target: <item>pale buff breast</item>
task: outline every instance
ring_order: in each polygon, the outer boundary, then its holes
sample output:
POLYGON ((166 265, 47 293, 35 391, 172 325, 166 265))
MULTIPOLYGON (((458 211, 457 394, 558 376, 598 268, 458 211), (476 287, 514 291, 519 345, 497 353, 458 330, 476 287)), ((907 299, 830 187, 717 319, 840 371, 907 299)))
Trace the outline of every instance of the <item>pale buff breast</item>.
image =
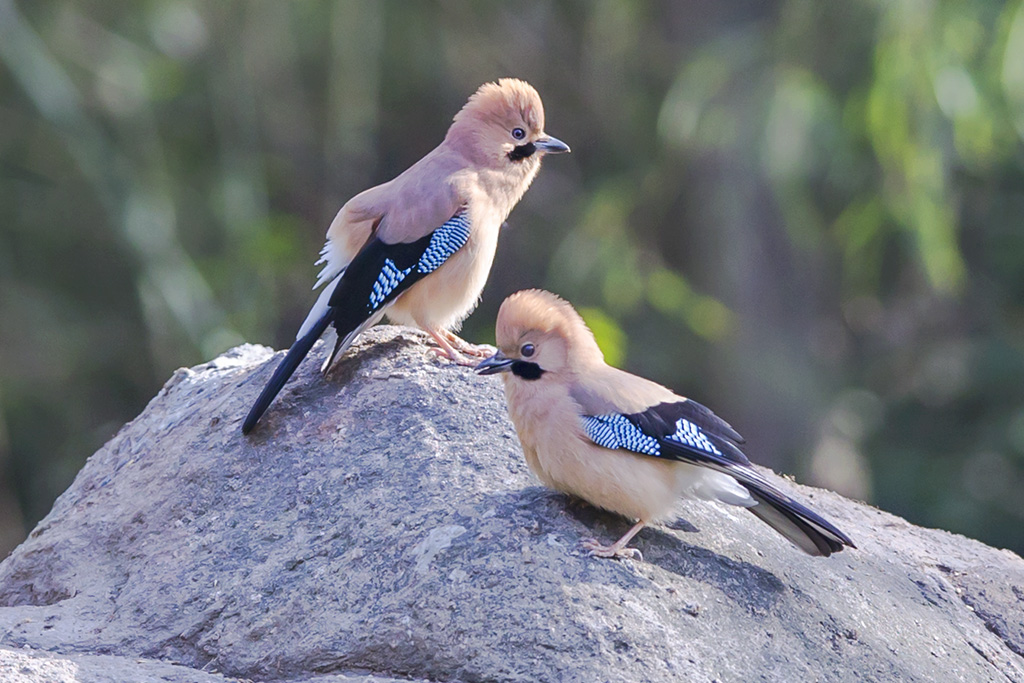
POLYGON ((541 379, 531 383, 509 377, 505 386, 510 416, 515 426, 530 468, 546 486, 583 499, 594 505, 635 520, 651 521, 670 513, 680 490, 678 463, 596 446, 583 435, 578 405, 565 393, 541 379))

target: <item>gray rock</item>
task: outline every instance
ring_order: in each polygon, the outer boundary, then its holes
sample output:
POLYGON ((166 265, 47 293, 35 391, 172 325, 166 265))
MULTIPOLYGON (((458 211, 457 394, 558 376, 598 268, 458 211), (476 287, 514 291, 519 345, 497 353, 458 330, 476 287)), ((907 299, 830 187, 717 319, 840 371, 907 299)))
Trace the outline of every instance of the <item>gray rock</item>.
MULTIPOLYGON (((777 478, 778 485, 807 501, 852 536, 859 547, 824 559, 805 556, 745 511, 694 503, 679 506, 680 521, 643 530, 636 540, 644 562, 589 559, 578 544, 587 535, 613 541, 629 523, 543 489, 530 476, 505 411, 499 381, 434 359, 420 334, 399 328, 377 327, 324 379, 315 371, 326 350, 318 345, 249 439, 240 435, 239 423, 280 356, 262 347, 242 346, 205 365, 178 371, 141 414, 92 457, 46 518, 0 567, 0 641, 6 648, 31 648, 30 667, 81 661, 99 672, 106 655, 126 666, 166 667, 158 674, 168 681, 259 680, 325 681, 411 679, 442 681, 1024 681, 1024 562, 1016 555, 941 531, 922 529, 874 508, 777 478)), ((21 657, 23 650, 0 651, 0 668, 21 657)), ((149 680, 143 668, 122 680, 149 680)))
MULTIPOLYGON (((196 683, 243 683, 242 679, 228 678, 219 674, 209 673, 178 665, 135 657, 79 654, 63 655, 34 650, 27 647, 18 650, 0 647, 0 681, 23 683, 196 683)), ((321 675, 292 683, 409 683, 406 679, 396 679, 367 676, 321 675)))
POLYGON ((144 659, 106 655, 62 655, 25 649, 17 650, 0 647, 0 681, 17 681, 21 683, 53 683, 57 682, 94 683, 162 683, 168 681, 178 681, 192 683, 231 683, 232 679, 216 674, 211 674, 176 665, 144 659))

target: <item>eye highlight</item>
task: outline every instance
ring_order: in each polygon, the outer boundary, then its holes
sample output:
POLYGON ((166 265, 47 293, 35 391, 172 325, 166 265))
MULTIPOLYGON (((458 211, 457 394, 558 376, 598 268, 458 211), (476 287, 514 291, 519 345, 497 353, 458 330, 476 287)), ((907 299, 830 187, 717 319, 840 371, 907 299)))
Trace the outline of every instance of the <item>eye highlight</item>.
POLYGON ((511 132, 512 137, 517 140, 523 140, 526 136, 526 131, 520 127, 515 127, 511 132))
POLYGON ((535 352, 535 346, 531 343, 527 343, 522 346, 520 352, 523 357, 531 357, 535 352))

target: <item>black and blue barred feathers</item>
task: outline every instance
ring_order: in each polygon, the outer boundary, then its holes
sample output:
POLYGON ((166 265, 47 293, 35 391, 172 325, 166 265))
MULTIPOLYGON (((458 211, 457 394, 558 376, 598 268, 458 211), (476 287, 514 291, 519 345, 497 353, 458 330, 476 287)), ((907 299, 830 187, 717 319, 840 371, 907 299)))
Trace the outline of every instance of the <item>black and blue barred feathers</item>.
MULTIPOLYGON (((590 416, 582 418, 587 435, 594 443, 607 448, 616 449, 620 448, 652 456, 662 456, 659 439, 647 434, 626 416, 618 414, 590 416)), ((676 431, 662 438, 709 455, 722 457, 722 453, 696 424, 684 418, 679 418, 676 423, 676 431)))
POLYGON ((415 264, 400 269, 391 258, 386 258, 372 286, 368 304, 368 313, 373 314, 384 304, 392 299, 394 294, 408 288, 413 282, 405 282, 415 268, 416 279, 432 272, 445 263, 447 259, 465 244, 470 235, 470 224, 464 213, 459 213, 430 234, 428 244, 415 264))
POLYGON ((470 234, 470 223, 464 212, 456 215, 431 234, 430 241, 427 248, 421 256, 417 264, 418 273, 425 275, 434 271, 467 242, 470 234))
POLYGON ((663 403, 636 414, 605 414, 581 417, 586 436, 594 443, 605 448, 627 450, 635 453, 674 460, 705 467, 730 475, 746 488, 758 505, 746 508, 811 555, 828 555, 854 543, 847 536, 828 521, 775 487, 753 467, 737 445, 744 441, 730 426, 701 404, 688 400, 675 403, 663 403))
POLYGON ((609 448, 619 448, 657 457, 680 459, 677 451, 681 449, 694 455, 726 465, 749 465, 749 461, 738 446, 744 440, 731 426, 703 405, 691 400, 659 404, 639 413, 586 416, 582 420, 588 437, 597 444, 609 448))
POLYGON ((465 212, 461 211, 429 234, 413 242, 389 244, 374 238, 360 251, 337 279, 327 286, 333 288, 326 311, 306 335, 296 340, 269 380, 243 423, 243 434, 251 430, 317 340, 331 324, 338 332, 337 342, 327 364, 364 328, 379 319, 387 305, 421 279, 439 268, 468 241, 472 226, 465 212))
POLYGON ((582 418, 586 434, 597 445, 611 449, 622 449, 653 456, 660 456, 662 452, 656 438, 646 435, 623 415, 619 414, 606 414, 608 415, 586 416, 582 418))

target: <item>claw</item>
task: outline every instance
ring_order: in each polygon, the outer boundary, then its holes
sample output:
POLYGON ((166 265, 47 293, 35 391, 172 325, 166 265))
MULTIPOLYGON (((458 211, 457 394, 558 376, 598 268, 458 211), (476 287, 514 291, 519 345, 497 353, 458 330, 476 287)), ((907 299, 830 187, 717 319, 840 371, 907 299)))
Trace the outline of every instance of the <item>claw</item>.
POLYGON ((467 357, 456 351, 454 349, 448 350, 439 347, 437 348, 430 348, 431 352, 440 357, 446 358, 461 366, 474 367, 477 365, 477 361, 467 357))
POLYGON ((583 548, 589 551, 587 556, 617 559, 630 559, 643 561, 642 553, 638 549, 629 547, 615 547, 616 543, 610 546, 606 546, 600 543, 595 539, 585 539, 582 543, 583 548))
POLYGON ((470 367, 476 366, 478 362, 471 358, 467 358, 465 354, 476 357, 484 357, 491 354, 487 351, 472 345, 446 330, 436 330, 429 326, 421 325, 434 339, 440 347, 432 350, 436 354, 447 358, 459 365, 470 367))
POLYGON ((479 358, 485 358, 489 356, 493 353, 492 349, 484 345, 476 345, 466 341, 454 334, 444 329, 441 333, 451 345, 454 348, 464 354, 479 358))
POLYGON ((642 554, 638 549, 626 547, 627 543, 647 524, 644 520, 640 520, 624 535, 612 545, 606 546, 591 538, 582 541, 583 547, 589 551, 588 555, 594 557, 602 557, 620 559, 634 559, 642 561, 642 554))

